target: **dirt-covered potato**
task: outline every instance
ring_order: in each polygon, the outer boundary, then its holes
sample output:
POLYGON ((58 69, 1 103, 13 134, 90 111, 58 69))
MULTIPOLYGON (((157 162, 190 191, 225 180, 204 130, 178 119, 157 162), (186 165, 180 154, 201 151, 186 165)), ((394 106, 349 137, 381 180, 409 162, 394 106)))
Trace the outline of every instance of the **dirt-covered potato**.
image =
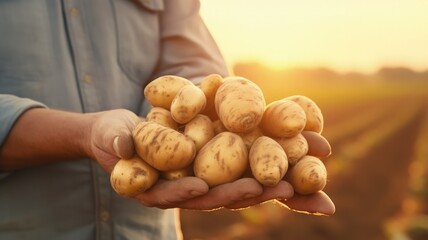
POLYGON ((295 136, 290 138, 275 138, 276 141, 281 145, 285 152, 288 158, 288 161, 290 165, 295 165, 297 162, 299 160, 308 153, 308 143, 306 139, 302 134, 299 134, 295 136))
POLYGON ((260 126, 265 135, 272 137, 292 137, 297 135, 302 132, 306 124, 306 116, 304 110, 296 103, 294 101, 282 99, 283 100, 278 100, 268 104, 265 110, 261 121, 260 126))
POLYGON ((198 114, 190 121, 185 125, 184 130, 184 135, 194 141, 196 148, 197 153, 204 145, 214 137, 214 128, 212 122, 209 117, 201 114, 198 114))
POLYGON ((251 169, 253 175, 262 185, 269 186, 275 186, 285 175, 288 169, 288 161, 285 152, 279 144, 279 143, 271 138, 265 136, 261 136, 255 140, 251 147, 249 154, 249 161, 251 169))
POLYGON ((173 129, 165 127, 155 122, 140 122, 134 129, 132 133, 133 135, 134 143, 137 154, 149 164, 153 167, 161 171, 174 170, 181 169, 191 164, 196 154, 196 148, 193 141, 181 133, 173 129))
POLYGON ((212 139, 200 150, 195 159, 194 164, 194 172, 196 176, 202 179, 211 187, 237 180, 244 172, 248 164, 248 152, 243 141, 239 135, 231 132, 221 132, 212 139))
POLYGON ((223 84, 218 89, 215 98, 215 103, 216 111, 223 124, 229 131, 237 133, 248 132, 258 126, 262 118, 266 103, 262 90, 254 83, 247 79, 242 77, 229 77, 224 79, 223 84))
POLYGON ((307 155, 301 159, 292 167, 291 167, 286 175, 286 178, 294 188, 295 192, 302 194, 308 194, 315 193, 321 190, 325 187, 327 180, 327 171, 325 166, 323 162, 319 159, 315 157, 307 155))
POLYGON ((178 129, 178 126, 174 119, 172 117, 170 111, 160 107, 153 107, 149 112, 146 117, 146 121, 151 122, 155 122, 160 124, 160 125, 174 129, 178 129))
POLYGON ((127 197, 133 197, 140 193, 145 191, 155 184, 159 176, 159 172, 148 164, 143 160, 137 156, 132 157, 134 158, 128 159, 121 159, 117 162, 112 171, 110 178, 111 186, 119 195, 127 197))
POLYGON ((206 97, 201 89, 194 85, 186 85, 180 89, 174 98, 171 104, 171 108, 170 109, 172 117, 177 123, 184 124, 188 122, 192 119, 204 109, 206 104, 206 97))
POLYGON ((144 89, 144 95, 147 100, 153 105, 151 106, 166 108, 164 109, 170 110, 171 103, 176 95, 183 86, 190 85, 195 85, 189 80, 178 76, 170 75, 166 75, 157 78, 149 83, 144 89))
POLYGON ((294 95, 286 98, 287 99, 291 100, 297 103, 301 106, 305 113, 307 119, 306 124, 304 130, 307 131, 313 131, 319 133, 321 133, 323 129, 324 121, 322 113, 320 108, 319 107, 313 100, 306 96, 300 95, 294 95))

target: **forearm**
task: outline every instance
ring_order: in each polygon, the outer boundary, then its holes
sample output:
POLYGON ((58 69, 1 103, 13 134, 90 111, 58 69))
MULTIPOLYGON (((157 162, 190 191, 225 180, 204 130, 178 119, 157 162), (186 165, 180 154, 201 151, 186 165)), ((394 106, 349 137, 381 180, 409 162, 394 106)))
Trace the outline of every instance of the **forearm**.
POLYGON ((90 132, 91 124, 94 120, 96 114, 81 114, 41 108, 34 108, 23 113, 14 125, 5 141, 0 149, 0 170, 7 171, 49 163, 57 161, 77 159, 83 157, 88 157, 88 149, 89 141, 88 133, 90 132))

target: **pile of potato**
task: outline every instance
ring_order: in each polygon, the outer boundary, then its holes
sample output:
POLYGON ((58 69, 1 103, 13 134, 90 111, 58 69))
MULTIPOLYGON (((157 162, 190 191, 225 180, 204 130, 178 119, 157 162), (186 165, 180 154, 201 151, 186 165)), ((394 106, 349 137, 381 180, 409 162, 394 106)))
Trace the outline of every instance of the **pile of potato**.
POLYGON ((301 131, 310 131, 321 133, 323 126, 323 117, 319 108, 310 98, 300 95, 290 96, 267 105, 262 91, 256 84, 245 78, 236 76, 224 78, 216 74, 205 76, 199 87, 184 78, 170 75, 159 77, 148 84, 144 90, 144 95, 153 107, 144 121, 140 122, 133 131, 134 142, 137 155, 131 159, 121 159, 114 168, 111 174, 111 185, 119 195, 131 197, 143 192, 153 186, 159 178, 171 180, 187 176, 195 176, 201 178, 211 187, 234 181, 242 177, 253 177, 264 186, 274 186, 284 177, 294 188, 297 193, 308 194, 322 190, 326 186, 327 172, 322 160, 308 154, 308 144, 301 131))

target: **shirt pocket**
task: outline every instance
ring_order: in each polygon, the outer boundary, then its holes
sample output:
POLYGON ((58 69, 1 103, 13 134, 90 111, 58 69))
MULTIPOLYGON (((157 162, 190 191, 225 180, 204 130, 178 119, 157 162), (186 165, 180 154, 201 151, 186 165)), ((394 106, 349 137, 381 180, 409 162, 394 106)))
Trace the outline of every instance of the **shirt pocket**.
POLYGON ((160 54, 160 28, 159 17, 164 9, 163 1, 159 0, 112 0, 115 13, 116 26, 117 32, 118 63, 121 69, 130 80, 140 85, 152 75, 160 54))

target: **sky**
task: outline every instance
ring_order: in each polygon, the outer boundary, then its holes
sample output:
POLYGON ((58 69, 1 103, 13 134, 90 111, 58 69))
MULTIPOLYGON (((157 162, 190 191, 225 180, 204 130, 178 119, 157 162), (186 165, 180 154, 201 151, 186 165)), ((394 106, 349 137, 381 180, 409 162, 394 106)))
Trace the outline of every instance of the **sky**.
POLYGON ((424 0, 317 0, 269 0, 265 1, 247 0, 201 0, 201 15, 211 32, 227 62, 231 65, 240 61, 257 61, 273 67, 328 67, 340 72, 358 71, 368 73, 374 72, 383 66, 406 66, 418 71, 428 70, 428 1, 424 0))

